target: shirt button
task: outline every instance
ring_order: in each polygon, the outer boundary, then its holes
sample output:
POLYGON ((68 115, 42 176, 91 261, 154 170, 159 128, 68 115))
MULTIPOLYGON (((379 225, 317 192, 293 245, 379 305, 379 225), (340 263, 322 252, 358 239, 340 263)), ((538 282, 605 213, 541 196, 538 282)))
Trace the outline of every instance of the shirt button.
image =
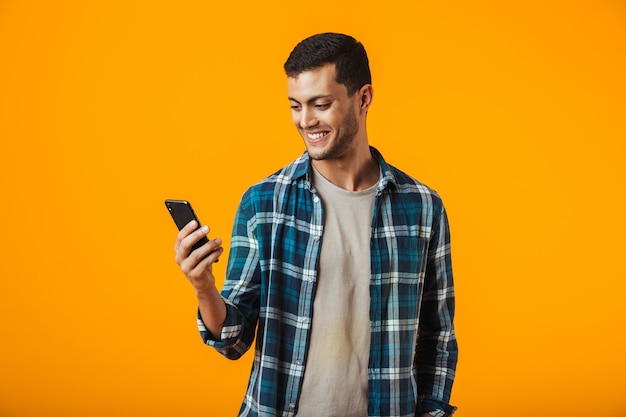
POLYGON ((314 203, 319 203, 320 200, 319 197, 315 196, 313 199, 314 203))
POLYGON ((290 409, 294 409, 295 407, 295 403, 290 403, 289 406, 290 409))

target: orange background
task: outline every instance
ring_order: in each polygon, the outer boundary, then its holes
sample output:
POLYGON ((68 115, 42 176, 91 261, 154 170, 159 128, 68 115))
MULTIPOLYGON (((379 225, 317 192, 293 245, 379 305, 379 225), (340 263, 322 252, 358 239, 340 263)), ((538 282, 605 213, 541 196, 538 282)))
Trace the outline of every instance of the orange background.
MULTIPOLYGON (((236 207, 244 188, 294 159, 304 148, 290 120, 282 63, 296 42, 313 33, 330 30, 350 33, 365 43, 372 64, 375 96, 369 119, 370 141, 394 164, 441 192, 451 219, 457 292, 457 329, 461 352, 452 403, 460 407, 457 416, 626 416, 626 276, 625 272, 626 6, 623 1, 429 2, 303 2, 111 1, 107 2, 2 0, 0 4, 0 168, 1 187, 0 342, 0 416, 235 416, 244 391, 252 355, 233 363, 202 345, 196 329, 193 291, 173 262, 175 229, 162 203, 165 198, 191 199, 201 219, 212 226, 211 236, 228 238, 236 207)), ((223 275, 224 261, 215 269, 223 275)))

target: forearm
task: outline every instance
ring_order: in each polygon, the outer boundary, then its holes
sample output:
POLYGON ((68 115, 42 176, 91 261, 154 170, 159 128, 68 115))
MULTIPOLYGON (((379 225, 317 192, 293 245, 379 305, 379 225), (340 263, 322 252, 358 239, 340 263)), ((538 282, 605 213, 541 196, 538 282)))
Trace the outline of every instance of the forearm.
POLYGON ((216 287, 213 286, 208 289, 201 291, 196 291, 200 316, 207 330, 211 335, 214 340, 221 340, 221 334, 223 325, 226 318, 226 306, 216 287))

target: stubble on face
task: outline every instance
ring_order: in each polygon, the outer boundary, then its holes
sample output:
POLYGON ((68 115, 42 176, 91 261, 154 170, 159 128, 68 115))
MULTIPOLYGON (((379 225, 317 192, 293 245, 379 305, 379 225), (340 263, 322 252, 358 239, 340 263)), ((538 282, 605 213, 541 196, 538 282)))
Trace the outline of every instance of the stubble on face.
MULTIPOLYGON (((354 105, 351 104, 346 116, 341 125, 337 130, 337 136, 333 142, 329 144, 329 148, 321 149, 316 152, 312 149, 308 149, 309 155, 313 160, 320 161, 340 158, 353 143, 358 131, 358 124, 356 116, 354 112, 354 105)), ((306 133, 303 129, 299 129, 306 145, 308 144, 305 137, 306 133)))

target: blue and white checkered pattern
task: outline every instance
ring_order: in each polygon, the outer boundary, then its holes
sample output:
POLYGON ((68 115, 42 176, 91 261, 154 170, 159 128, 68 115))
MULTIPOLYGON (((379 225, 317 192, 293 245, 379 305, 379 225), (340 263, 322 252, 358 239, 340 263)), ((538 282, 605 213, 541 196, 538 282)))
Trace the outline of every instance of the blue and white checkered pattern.
MULTIPOLYGON (((256 336, 254 364, 240 416, 295 416, 305 369, 323 228, 324 213, 322 203, 310 181, 310 161, 306 152, 296 161, 247 190, 242 199, 235 219, 226 280, 221 293, 227 304, 227 316, 220 341, 212 340, 199 317, 199 328, 204 341, 230 359, 237 359, 252 346, 256 336)), ((371 258, 370 305, 371 335, 368 394, 368 416, 410 417, 435 410, 444 410, 443 416, 450 416, 456 409, 448 404, 457 363, 457 345, 453 326, 454 296, 448 222, 442 201, 434 191, 386 163, 378 151, 371 148, 381 167, 381 179, 378 185, 371 228, 371 258)))

